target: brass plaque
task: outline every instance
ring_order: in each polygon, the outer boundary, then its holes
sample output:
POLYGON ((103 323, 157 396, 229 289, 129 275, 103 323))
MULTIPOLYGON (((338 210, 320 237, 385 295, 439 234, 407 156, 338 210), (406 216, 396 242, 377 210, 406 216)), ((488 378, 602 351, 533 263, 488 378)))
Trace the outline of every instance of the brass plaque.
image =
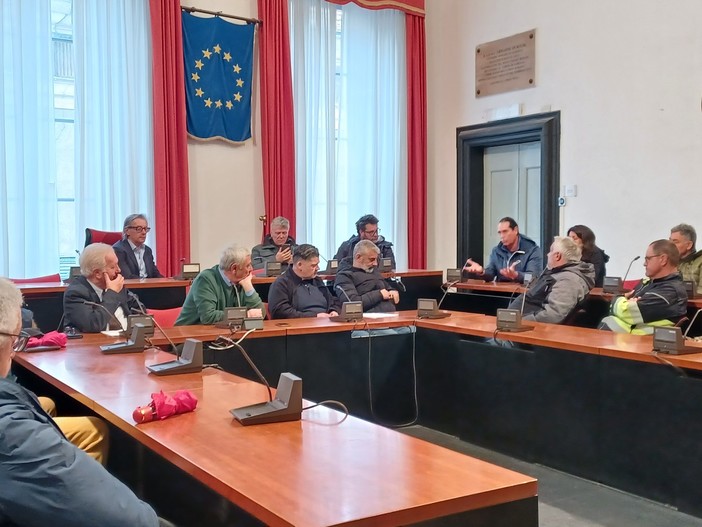
POLYGON ((498 40, 476 46, 476 68, 475 75, 476 97, 482 97, 531 87, 535 87, 535 29, 498 40))

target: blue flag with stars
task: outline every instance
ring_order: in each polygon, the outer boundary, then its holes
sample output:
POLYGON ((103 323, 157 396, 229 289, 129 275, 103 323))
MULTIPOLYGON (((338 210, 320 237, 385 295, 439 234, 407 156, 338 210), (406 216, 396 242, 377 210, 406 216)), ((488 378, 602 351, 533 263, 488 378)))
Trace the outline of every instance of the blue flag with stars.
POLYGON ((182 12, 182 21, 187 111, 187 130, 190 136, 200 139, 220 138, 235 142, 241 142, 251 138, 251 103, 253 62, 254 24, 239 25, 228 22, 219 17, 205 18, 182 12))

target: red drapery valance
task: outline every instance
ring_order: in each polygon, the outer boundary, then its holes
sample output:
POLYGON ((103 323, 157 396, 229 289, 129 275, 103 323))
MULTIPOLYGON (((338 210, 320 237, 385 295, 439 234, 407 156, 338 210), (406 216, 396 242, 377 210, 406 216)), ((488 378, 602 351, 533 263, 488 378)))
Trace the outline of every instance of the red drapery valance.
POLYGON ((412 15, 424 17, 425 13, 425 0, 327 0, 328 2, 340 5, 351 3, 351 2, 363 8, 370 9, 396 9, 412 15))

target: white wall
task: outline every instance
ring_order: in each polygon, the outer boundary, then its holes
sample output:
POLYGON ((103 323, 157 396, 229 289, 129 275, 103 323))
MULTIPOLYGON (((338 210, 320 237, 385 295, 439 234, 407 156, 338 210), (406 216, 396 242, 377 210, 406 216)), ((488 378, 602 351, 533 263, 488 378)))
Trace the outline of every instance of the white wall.
MULTIPOLYGON (((253 104, 254 120, 252 124, 252 139, 238 145, 215 141, 205 142, 189 139, 188 145, 191 217, 191 241, 192 261, 200 262, 204 267, 213 265, 218 262, 221 251, 228 244, 234 242, 250 247, 260 242, 261 224, 257 218, 264 213, 260 134, 260 101, 258 95, 259 90, 255 89, 253 104)), ((256 0, 182 0, 180 5, 189 6, 252 18, 257 18, 256 0)), ((254 83, 259 83, 258 70, 254 74, 254 83)))
MULTIPOLYGON (((428 149, 429 203, 428 209, 429 267, 444 268, 456 265, 456 213, 453 198, 456 188, 456 127, 484 123, 488 110, 520 103, 525 115, 548 110, 561 112, 561 185, 577 184, 579 196, 569 199, 561 214, 561 231, 578 222, 592 227, 600 245, 612 256, 607 272, 622 275, 633 255, 643 255, 649 241, 668 236, 670 226, 685 221, 696 226, 702 238, 702 173, 702 3, 697 0, 630 0, 577 2, 573 0, 427 0, 428 149), (536 32, 536 88, 475 99, 474 94, 475 46, 535 28, 536 32)), ((631 278, 643 276, 642 260, 632 267, 631 278)))

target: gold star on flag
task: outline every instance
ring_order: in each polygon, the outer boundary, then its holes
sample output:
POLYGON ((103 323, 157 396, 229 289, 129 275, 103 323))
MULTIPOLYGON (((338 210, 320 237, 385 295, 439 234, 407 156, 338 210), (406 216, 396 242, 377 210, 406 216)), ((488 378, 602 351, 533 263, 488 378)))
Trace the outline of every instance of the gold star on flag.
POLYGON ((220 48, 219 44, 216 44, 213 48, 215 52, 219 54, 221 50, 221 46, 220 48))
POLYGON ((238 92, 234 94, 234 99, 238 102, 240 102, 242 98, 242 95, 238 92))
POLYGON ((203 66, 203 62, 200 60, 196 60, 195 63, 195 67, 198 69, 202 69, 203 66))
POLYGON ((244 83, 243 79, 237 79, 236 81, 236 85, 239 87, 243 87, 244 83))
POLYGON ((220 108, 222 107, 222 103, 221 100, 217 100, 216 102, 215 100, 215 104, 216 108, 220 108))
POLYGON ((206 50, 202 50, 203 56, 208 59, 210 59, 212 52, 208 49, 206 50))
POLYGON ((198 74, 196 73, 192 73, 191 76, 191 80, 198 82, 200 78, 198 74))
POLYGON ((225 52, 223 56, 223 59, 229 62, 232 58, 230 53, 229 52, 225 52))
POLYGON ((233 68, 234 72, 238 74, 241 70, 241 67, 237 64, 233 66, 233 68))
POLYGON ((200 88, 197 88, 195 92, 196 96, 201 97, 204 95, 204 91, 200 88))
POLYGON ((227 100, 225 106, 226 104, 227 109, 231 110, 233 107, 233 103, 229 100, 227 100))
POLYGON ((210 98, 206 98, 204 102, 206 107, 210 108, 212 106, 212 102, 210 98))

